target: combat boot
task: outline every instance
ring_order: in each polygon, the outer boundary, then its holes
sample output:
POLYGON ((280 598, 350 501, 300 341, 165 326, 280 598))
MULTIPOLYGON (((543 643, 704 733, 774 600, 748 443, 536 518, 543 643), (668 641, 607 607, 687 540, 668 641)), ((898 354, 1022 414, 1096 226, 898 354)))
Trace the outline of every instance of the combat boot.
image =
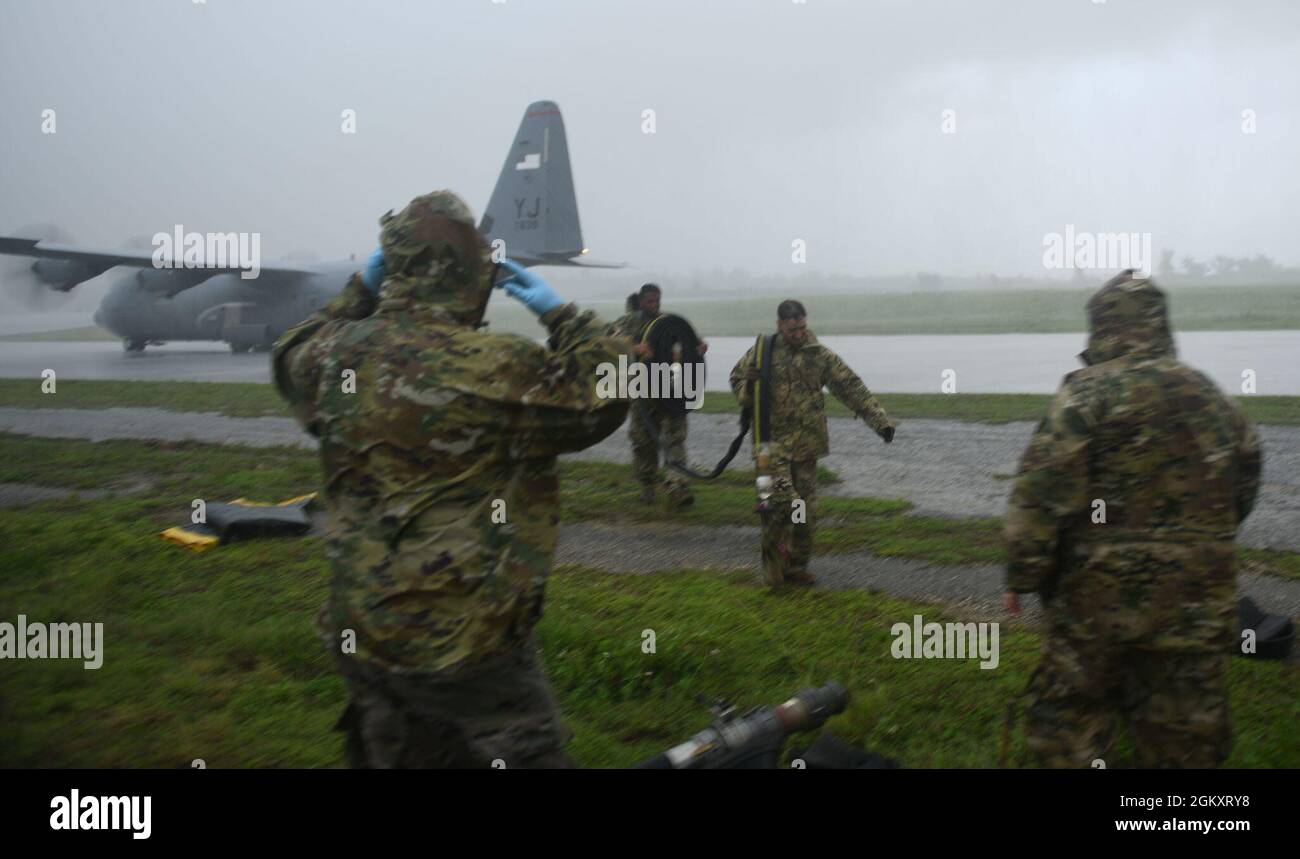
POLYGON ((794 570, 786 574, 785 579, 786 583, 797 586, 811 586, 816 583, 816 579, 814 575, 805 570, 794 570))
POLYGON ((645 485, 642 489, 640 496, 641 503, 647 505, 653 505, 656 500, 656 495, 654 487, 651 485, 645 485))
POLYGON ((671 482, 666 485, 666 491, 668 506, 670 510, 678 510, 692 505, 694 501, 693 495, 689 487, 685 483, 675 482, 671 482))

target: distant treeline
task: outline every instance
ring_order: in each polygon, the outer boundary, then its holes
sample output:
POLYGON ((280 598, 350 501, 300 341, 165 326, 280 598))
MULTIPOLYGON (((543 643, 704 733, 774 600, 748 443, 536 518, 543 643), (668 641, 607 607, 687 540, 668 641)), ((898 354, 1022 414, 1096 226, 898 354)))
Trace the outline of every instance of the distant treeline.
MULTIPOLYGON (((927 271, 883 276, 832 274, 815 271, 777 275, 756 273, 738 269, 683 273, 670 273, 642 268, 575 273, 560 269, 546 269, 547 277, 558 285, 570 286, 574 298, 610 300, 621 298, 644 282, 659 283, 670 296, 697 298, 747 296, 767 294, 820 295, 847 293, 925 293, 976 290, 1009 291, 1073 289, 1095 289, 1117 272, 1109 270, 1079 270, 1034 276, 986 274, 949 276, 927 271)), ((1202 261, 1186 254, 1179 259, 1173 249, 1162 252, 1153 274, 1162 285, 1171 287, 1198 286, 1300 286, 1300 267, 1281 265, 1263 253, 1250 257, 1218 256, 1202 261)))
MULTIPOLYGON (((1086 330, 1088 291, 1062 288, 1059 284, 1051 289, 884 292, 813 290, 807 287, 768 292, 756 290, 726 295, 697 296, 665 285, 663 309, 685 315, 704 336, 749 336, 772 327, 777 303, 783 297, 798 297, 807 307, 812 326, 819 335, 977 334, 1074 332, 1086 330)), ((1300 285, 1227 285, 1207 283, 1203 286, 1177 286, 1171 290, 1171 311, 1176 330, 1300 330, 1300 285)), ((494 329, 538 337, 537 320, 512 302, 491 302, 487 311, 494 329)), ((576 300, 611 320, 622 313, 622 301, 576 300)))
POLYGON ((1257 254, 1252 257, 1235 257, 1220 255, 1206 261, 1200 261, 1190 255, 1184 255, 1179 264, 1175 264, 1176 251, 1164 250, 1156 271, 1156 276, 1174 282, 1187 280, 1219 283, 1300 284, 1300 267, 1281 266, 1265 254, 1257 254))

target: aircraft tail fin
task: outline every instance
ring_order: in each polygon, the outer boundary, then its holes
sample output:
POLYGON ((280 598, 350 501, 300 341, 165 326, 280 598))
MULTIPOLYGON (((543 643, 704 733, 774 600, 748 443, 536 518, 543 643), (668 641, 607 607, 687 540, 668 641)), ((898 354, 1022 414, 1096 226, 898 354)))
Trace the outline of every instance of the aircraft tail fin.
POLYGON ((527 107, 480 225, 480 230, 491 240, 504 240, 506 255, 523 263, 538 264, 550 263, 563 264, 584 252, 564 125, 558 105, 549 101, 538 101, 527 107))

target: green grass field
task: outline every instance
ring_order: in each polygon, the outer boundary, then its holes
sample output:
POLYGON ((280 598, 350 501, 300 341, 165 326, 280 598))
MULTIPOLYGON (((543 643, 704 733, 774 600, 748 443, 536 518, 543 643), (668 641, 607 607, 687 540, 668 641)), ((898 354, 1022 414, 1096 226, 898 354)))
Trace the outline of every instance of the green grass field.
MULTIPOLYGON (((664 310, 685 315, 704 336, 751 336, 774 327, 776 305, 784 298, 799 298, 808 310, 810 327, 820 335, 988 334, 1081 332, 1086 330, 1086 302, 1100 284, 1091 282, 1086 289, 956 290, 947 292, 815 294, 793 288, 789 294, 739 295, 733 299, 675 301, 671 284, 665 284, 664 310)), ((1174 331, 1300 329, 1300 286, 1177 287, 1167 290, 1174 331)), ((536 337, 541 332, 532 316, 512 303, 495 301, 488 308, 492 329, 536 337)), ((623 314, 622 302, 579 302, 609 320, 623 314)))
MULTIPOLYGON (((7 575, 0 585, 0 603, 32 620, 85 620, 105 623, 105 664, 96 672, 64 661, 12 662, 0 676, 0 766, 175 767, 201 757, 209 767, 342 765, 341 738, 330 730, 343 702, 343 689, 310 625, 328 586, 319 540, 249 542, 198 554, 165 544, 139 524, 154 511, 151 501, 86 502, 51 502, 0 518, 7 575)), ((851 708, 829 725, 840 737, 898 758, 908 767, 989 767, 997 765, 1003 716, 1037 661, 1038 636, 1004 624, 997 669, 981 670, 975 660, 892 660, 888 628, 919 613, 928 621, 954 619, 941 609, 865 592, 800 592, 773 598, 749 576, 680 571, 646 576, 617 576, 565 567, 552 576, 546 615, 539 629, 545 662, 575 739, 569 750, 583 766, 627 766, 662 750, 708 723, 697 697, 723 697, 743 707, 777 703, 800 687, 837 679, 851 689, 851 708), (640 650, 645 629, 655 630, 656 653, 640 650)), ((1230 766, 1300 767, 1300 719, 1294 666, 1232 660, 1231 689, 1237 740, 1230 766)), ((1021 733, 1014 730, 1007 763, 1029 765, 1021 733)))
POLYGON ((116 341, 120 342, 121 338, 98 326, 91 326, 48 331, 19 333, 0 336, 0 342, 74 342, 97 341, 116 341))
MULTIPOLYGON (((151 407, 177 411, 204 411, 239 417, 289 416, 288 408, 270 384, 149 381, 66 380, 58 382, 55 394, 42 393, 40 379, 9 379, 0 379, 0 406, 31 408, 78 408, 151 407)), ((999 423, 1040 420, 1051 399, 1050 395, 1022 394, 914 394, 885 393, 878 396, 890 415, 901 419, 922 418, 999 423)), ((1252 421, 1265 424, 1300 425, 1300 397, 1272 396, 1252 396, 1235 398, 1252 421)), ((727 392, 707 392, 700 413, 737 413, 736 399, 727 392)), ((852 416, 837 400, 827 397, 827 414, 832 417, 852 416)))
MULTIPOLYGON (((34 438, 0 433, 0 481, 77 489, 146 490, 155 505, 142 527, 160 529, 176 523, 194 497, 223 501, 242 496, 263 501, 276 501, 313 491, 319 478, 316 454, 295 448, 243 448, 186 442, 90 441, 34 438)), ((900 557, 952 565, 1005 562, 1000 540, 1001 521, 995 518, 945 519, 907 515, 913 505, 903 499, 820 496, 817 554, 862 551, 883 557, 900 557)), ((637 492, 627 466, 606 463, 566 461, 561 463, 561 513, 564 521, 602 521, 635 524, 667 522, 704 526, 753 526, 753 472, 735 467, 696 492, 696 504, 675 513, 637 503, 637 492)), ((1253 572, 1300 580, 1300 553, 1239 548, 1243 566, 1253 572)), ((834 473, 823 467, 818 472, 824 485, 836 480, 834 473)), ((8 514, 0 508, 0 522, 8 514)))
MULTIPOLYGON (((159 540, 157 530, 185 518, 192 497, 281 499, 316 485, 315 455, 294 449, 255 450, 195 444, 99 443, 0 436, 0 480, 80 487, 149 487, 138 494, 105 500, 67 499, 0 511, 0 620, 104 622, 105 664, 96 672, 67 661, 11 661, 0 672, 0 766, 185 766, 198 757, 210 767, 342 765, 341 737, 331 732, 344 691, 310 625, 328 587, 322 543, 316 539, 250 541, 196 554, 159 540)), ((944 609, 866 592, 799 592, 772 598, 753 576, 680 570, 641 577, 562 567, 552 577, 546 615, 539 629, 546 664, 575 739, 569 750, 583 766, 627 766, 704 727, 709 716, 697 697, 724 697, 743 708, 779 702, 800 687, 839 679, 852 691, 852 704, 829 724, 838 735, 916 767, 989 767, 997 765, 1004 713, 1036 663, 1039 637, 1024 628, 1003 625, 999 668, 982 671, 975 660, 893 660, 888 628, 919 613, 929 620, 954 619, 944 609), (656 631, 656 653, 640 650, 645 629, 656 631)), ((971 560, 997 558, 995 521, 975 522, 969 532, 930 530, 925 520, 904 516, 905 501, 827 498, 828 528, 819 552, 868 547, 875 553, 971 560)), ((1300 706, 1296 665, 1232 661, 1231 684, 1236 743, 1230 766, 1300 767, 1300 706)), ((565 520, 600 516, 633 523, 667 516, 632 504, 637 489, 624 466, 566 462, 562 475, 565 520)), ((751 523, 748 479, 741 475, 702 490, 685 520, 704 525, 751 523)), ((1020 731, 1014 731, 1006 763, 1021 767, 1030 763, 1020 731)))
MULTIPOLYGON (((1085 303, 1100 284, 1089 281, 1088 287, 1051 289, 937 291, 933 292, 816 294, 806 287, 792 286, 788 293, 739 294, 734 298, 679 301, 671 283, 665 283, 665 310, 686 315, 704 336, 750 336, 773 327, 776 306, 783 298, 796 297, 806 305, 813 330, 822 335, 856 335, 1050 333, 1086 331, 1085 303)), ((1176 331, 1221 330, 1300 330, 1300 286, 1222 286, 1168 287, 1172 322, 1176 331)), ((492 300, 487 317, 493 329, 534 337, 543 334, 534 317, 513 301, 492 300)), ((111 340, 120 339, 95 326, 56 331, 2 336, 0 341, 111 340)), ((623 300, 577 300, 610 321, 623 314, 623 300)))

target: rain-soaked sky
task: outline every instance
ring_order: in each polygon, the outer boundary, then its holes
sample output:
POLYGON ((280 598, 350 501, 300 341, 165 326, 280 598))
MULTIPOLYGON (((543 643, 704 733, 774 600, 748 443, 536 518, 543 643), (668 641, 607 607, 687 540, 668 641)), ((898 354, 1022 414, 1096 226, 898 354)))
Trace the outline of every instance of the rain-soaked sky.
POLYGON ((564 112, 586 243, 594 256, 667 271, 737 270, 792 274, 791 241, 806 241, 805 271, 839 273, 1043 274, 1043 235, 1062 230, 1151 233, 1154 246, 1199 256, 1264 254, 1299 265, 1296 213, 1300 203, 1300 5, 1296 0, 887 0, 686 0, 508 0, 330 1, 322 0, 3 0, 0 4, 0 230, 54 221, 85 245, 111 247, 169 229, 260 231, 266 258, 306 251, 328 260, 373 247, 377 215, 435 187, 455 188, 481 213, 525 106, 534 100, 554 99, 564 112), (356 134, 341 131, 344 109, 356 110, 356 134), (55 110, 56 134, 41 133, 45 109, 55 110), (644 133, 644 110, 654 110, 654 134, 644 133))

